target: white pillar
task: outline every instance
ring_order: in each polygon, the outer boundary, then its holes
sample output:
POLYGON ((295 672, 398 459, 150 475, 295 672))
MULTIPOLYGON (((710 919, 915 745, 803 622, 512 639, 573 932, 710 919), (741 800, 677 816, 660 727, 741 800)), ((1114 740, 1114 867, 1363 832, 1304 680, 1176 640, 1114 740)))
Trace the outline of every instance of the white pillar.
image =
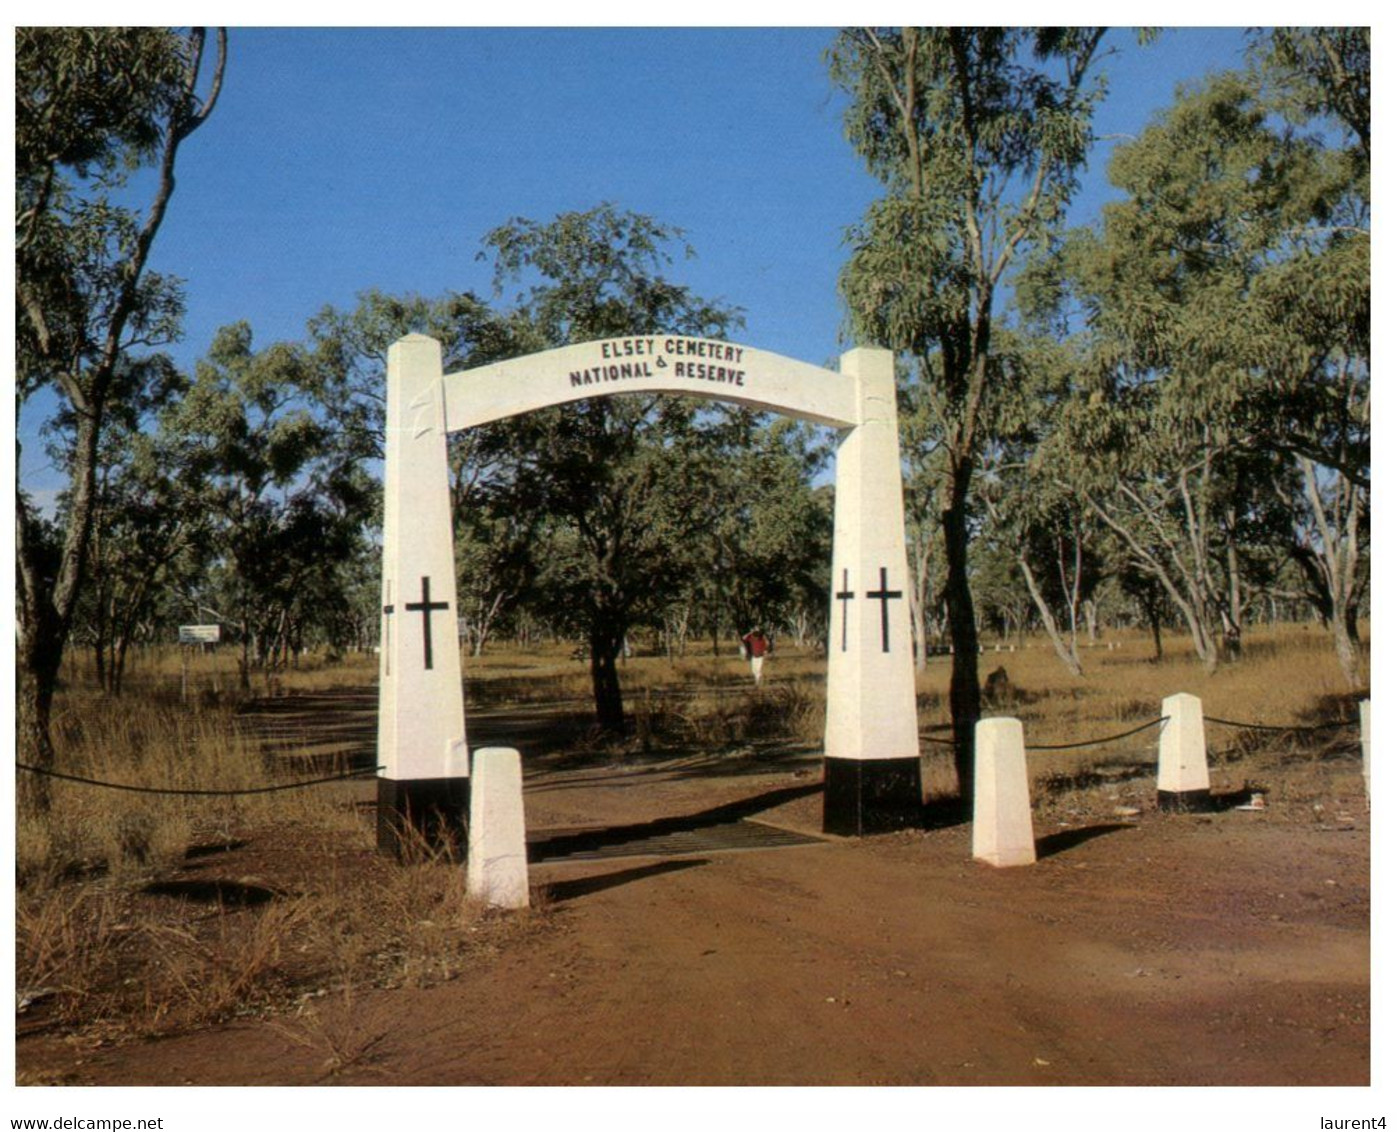
POLYGON ((384 485, 384 513, 378 756, 379 766, 379 847, 395 852, 404 821, 434 839, 436 826, 461 834, 469 773, 457 631, 458 615, 447 458, 441 352, 436 340, 414 333, 391 345, 388 355, 384 485))
POLYGON ((977 723, 975 733, 975 769, 973 811, 972 853, 974 858, 998 867, 1033 864, 1036 860, 1022 722, 1013 718, 985 718, 977 723))
POLYGON ((918 822, 922 801, 909 604, 910 588, 906 556, 893 353, 882 349, 857 348, 842 355, 840 371, 857 384, 857 424, 841 437, 837 454, 825 757, 825 831, 856 835, 918 822))
POLYGON ((1365 788, 1365 797, 1371 800, 1370 773, 1371 726, 1371 705, 1370 700, 1365 700, 1360 703, 1360 715, 1362 758, 1362 769, 1365 788))
POLYGON ((1187 693, 1179 693, 1163 699, 1161 713, 1164 718, 1159 737, 1157 796, 1161 810, 1192 811, 1207 809, 1210 803, 1210 787, 1202 706, 1200 698, 1187 693))
POLYGON ((467 887, 469 896, 491 906, 511 909, 528 908, 529 894, 520 752, 511 748, 482 748, 474 753, 470 809, 467 887))

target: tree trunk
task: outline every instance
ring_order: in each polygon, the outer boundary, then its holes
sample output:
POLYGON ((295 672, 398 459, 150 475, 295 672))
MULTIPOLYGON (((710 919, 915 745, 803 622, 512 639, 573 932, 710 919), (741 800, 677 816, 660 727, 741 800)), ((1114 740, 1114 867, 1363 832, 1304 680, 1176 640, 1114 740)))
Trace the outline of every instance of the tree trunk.
POLYGON ((1353 689, 1361 685, 1359 666, 1358 605, 1365 583, 1359 576, 1360 546, 1360 520, 1368 501, 1353 484, 1339 482, 1326 500, 1313 463, 1305 458, 1299 461, 1312 523, 1321 543, 1318 555, 1310 547, 1298 546, 1293 554, 1304 569, 1318 598, 1317 604, 1335 643, 1336 655, 1346 680, 1353 689))
POLYGON ((1018 557, 1018 561, 1032 599, 1038 611, 1055 652, 1073 676, 1082 677, 1083 671, 1077 647, 1075 631, 1070 642, 1064 640, 1054 615, 1042 595, 1030 565, 1025 555, 1021 553, 1018 557))
POLYGON ((970 588, 968 555, 969 543, 967 503, 970 467, 962 465, 953 469, 950 498, 942 519, 947 567, 946 595, 948 628, 953 650, 949 700, 952 714, 956 773, 962 809, 968 816, 973 806, 974 765, 974 731, 980 716, 980 688, 978 676, 978 639, 973 595, 970 588))
POLYGON ((1340 667, 1346 681, 1350 687, 1356 688, 1361 685, 1358 661, 1358 638, 1355 624, 1351 625, 1348 619, 1343 617, 1331 618, 1331 630, 1340 667))
POLYGON ((591 670, 595 706, 598 726, 605 732, 615 735, 623 734, 625 730, 624 706, 616 661, 624 642, 624 628, 614 624, 593 625, 589 635, 591 670))
MULTIPOLYGON (((37 766, 51 768, 54 756, 50 727, 52 700, 79 592, 84 582, 95 508, 96 469, 106 401, 123 352, 121 344, 141 296, 140 279, 174 189, 174 167, 179 146, 212 113, 221 86, 226 58, 226 30, 218 31, 218 53, 207 98, 200 102, 196 95, 206 32, 201 28, 190 31, 191 61, 183 96, 169 112, 156 165, 159 171, 156 190, 129 252, 108 265, 119 284, 94 302, 105 309, 105 331, 92 337, 94 365, 83 375, 71 374, 60 382, 76 418, 63 544, 56 574, 45 576, 24 492, 20 492, 16 516, 20 647, 17 651, 20 730, 18 747, 21 757, 37 766)), ((41 364, 56 368, 60 360, 45 328, 39 327, 41 364)), ((47 783, 33 796, 36 806, 48 808, 47 783)), ((26 282, 21 275, 16 281, 19 289, 26 282)))
POLYGON ((599 655, 594 651, 591 658, 591 667, 595 708, 599 727, 610 734, 623 734, 625 727, 623 702, 617 667, 617 657, 615 653, 604 653, 599 655))
POLYGON ((1239 661, 1242 656, 1242 617, 1241 574, 1235 534, 1237 520, 1234 508, 1227 508, 1226 544, 1227 598, 1221 613, 1223 624, 1223 659, 1229 663, 1239 661))
POLYGON ((241 646, 239 661, 239 690, 246 695, 251 693, 252 637, 245 604, 240 626, 241 646))
MULTIPOLYGON (((20 641, 16 696, 16 733, 19 761, 42 771, 52 769, 56 762, 51 733, 52 704, 63 654, 62 646, 42 627, 35 627, 31 637, 20 641)), ((17 793, 21 811, 46 812, 50 804, 50 781, 46 774, 22 771, 17 793)))
MULTIPOLYGON (((46 771, 54 766, 54 750, 50 730, 52 703, 83 577, 91 538, 97 443, 100 425, 100 410, 91 409, 79 415, 74 444, 68 524, 56 561, 49 561, 50 551, 28 513, 22 493, 16 517, 17 599, 17 748, 20 760, 46 771)), ((50 793, 47 779, 30 772, 22 800, 41 812, 48 809, 50 793)))
MULTIPOLYGON (((1178 611, 1187 626, 1195 651, 1209 674, 1216 670, 1218 655, 1209 618, 1208 577, 1202 540, 1190 538, 1197 572, 1190 572, 1178 547, 1168 547, 1168 560, 1159 557, 1138 539, 1097 500, 1087 495, 1088 505, 1122 540, 1141 572, 1152 580, 1157 592, 1164 594, 1178 611), (1171 561, 1175 568, 1173 575, 1165 561, 1171 561)), ((1162 657, 1162 650, 1156 629, 1157 651, 1162 657)), ((1132 493, 1126 491, 1127 498, 1138 501, 1132 493)), ((1196 523, 1192 523, 1189 530, 1197 531, 1196 523)))
POLYGON ((95 641, 93 646, 94 658, 94 673, 98 686, 108 692, 112 692, 113 680, 109 678, 106 652, 102 629, 100 625, 94 628, 95 641))
POLYGON ((924 671, 927 664, 927 649, 926 624, 923 612, 920 593, 918 589, 914 588, 910 596, 910 609, 912 620, 912 628, 915 663, 916 671, 924 671))
POLYGON ((1142 609, 1149 623, 1155 652, 1153 659, 1156 663, 1163 660, 1161 603, 1156 590, 1152 587, 1141 594, 1138 599, 1142 609))

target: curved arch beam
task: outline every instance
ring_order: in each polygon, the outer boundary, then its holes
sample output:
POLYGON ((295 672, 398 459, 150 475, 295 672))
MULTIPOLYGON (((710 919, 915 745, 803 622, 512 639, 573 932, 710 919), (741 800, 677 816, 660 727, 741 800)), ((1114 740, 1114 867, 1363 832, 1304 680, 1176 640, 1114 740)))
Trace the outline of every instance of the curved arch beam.
POLYGON ((733 343, 674 335, 646 335, 582 343, 444 376, 445 426, 450 433, 543 408, 597 396, 661 392, 720 399, 842 429, 852 428, 858 421, 857 384, 846 375, 776 354, 733 343))

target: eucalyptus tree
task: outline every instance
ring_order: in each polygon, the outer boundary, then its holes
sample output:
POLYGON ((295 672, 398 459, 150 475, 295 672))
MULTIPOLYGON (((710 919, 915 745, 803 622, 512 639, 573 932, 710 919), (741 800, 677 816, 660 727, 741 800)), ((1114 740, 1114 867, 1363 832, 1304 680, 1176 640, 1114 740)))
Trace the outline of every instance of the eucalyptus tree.
MULTIPOLYGON (((667 592, 672 592, 679 558, 671 548, 706 536, 700 522, 707 493, 704 447, 690 442, 694 431, 722 418, 689 398, 618 395, 537 411, 518 419, 511 428, 482 434, 487 453, 504 470, 495 487, 497 502, 515 513, 538 515, 546 585, 556 617, 584 636, 588 649, 598 725, 613 733, 624 729, 624 709, 617 667, 628 629, 667 592)), ((494 256, 496 287, 501 296, 506 285, 527 287, 507 302, 512 313, 532 327, 531 348, 553 347, 600 338, 665 333, 717 338, 738 324, 734 310, 702 299, 665 276, 673 248, 690 255, 679 230, 605 203, 586 211, 565 213, 545 223, 518 218, 491 231, 484 241, 494 256)))
POLYGON ((1040 467, 1022 464, 1000 470, 991 484, 982 484, 990 525, 983 541, 1011 560, 1018 585, 1028 597, 1056 655, 1073 676, 1083 676, 1079 636, 1085 609, 1101 576, 1099 560, 1093 545, 1092 522, 1073 493, 1065 489, 1040 467))
POLYGON ((1073 383, 1083 360, 1079 342, 1061 342, 1042 325, 1047 310, 1038 298, 1043 281, 1029 269, 1016 283, 1016 297, 1027 326, 1000 330, 994 363, 1003 376, 995 385, 996 438, 986 446, 976 492, 985 513, 984 540, 1000 549, 1032 604, 1057 656, 1075 677, 1083 674, 1078 638, 1083 612, 1100 578, 1100 555, 1096 544, 1097 525, 1079 496, 1063 484, 1056 472, 1060 461, 1088 459, 1089 454, 1069 451, 1054 442, 1064 404, 1069 404, 1073 383))
MULTIPOLYGON (((95 453, 94 491, 85 581, 71 619, 70 642, 93 649, 99 683, 108 693, 119 694, 122 668, 130 643, 152 604, 153 579, 178 558, 189 534, 198 529, 198 513, 186 508, 159 446, 147 434, 154 413, 181 393, 183 378, 166 355, 123 359, 114 376, 104 427, 95 453)), ((41 431, 51 465, 71 481, 78 452, 75 442, 76 416, 70 405, 62 405, 41 431)), ((72 494, 64 491, 57 499, 57 518, 61 524, 68 520, 72 494)))
MULTIPOLYGON (((169 591, 179 592, 204 572, 211 525, 202 484, 191 478, 191 469, 181 463, 177 452, 144 416, 110 428, 101 448, 90 560, 91 570, 75 619, 77 637, 93 648, 99 682, 111 694, 120 695, 131 646, 139 639, 153 639, 160 628, 173 629, 158 617, 169 591)), ((171 385, 161 390, 155 408, 168 404, 167 397, 181 395, 185 379, 170 368, 171 385)), ((126 401, 125 410, 143 399, 126 401)))
POLYGON ((1020 255, 1052 231, 1072 195, 1091 140, 1090 118, 1104 87, 1092 78, 1104 28, 955 28, 851 29, 841 33, 828 55, 833 78, 852 96, 845 127, 851 141, 887 189, 852 236, 854 248, 841 280, 857 338, 909 353, 930 393, 929 406, 944 449, 944 474, 937 493, 944 543, 948 621, 954 652, 950 692, 961 800, 969 806, 973 776, 973 729, 979 715, 978 643, 969 565, 971 484, 992 425, 987 419, 996 295, 1020 255))
POLYGON ((1281 241, 1285 253, 1269 261, 1257 284, 1258 301, 1271 332, 1260 343, 1267 381, 1257 409, 1274 423, 1275 442, 1293 461, 1297 486, 1292 495, 1296 516, 1293 555, 1317 598, 1316 607, 1332 631, 1337 657, 1348 681, 1357 688, 1362 682, 1358 617, 1369 579, 1371 403, 1370 94, 1370 28, 1280 28, 1257 36, 1254 46, 1256 72, 1265 104, 1281 112, 1313 156, 1294 184, 1297 207, 1288 215, 1281 241))
POLYGON ((944 556, 937 553, 941 518, 938 493, 946 478, 945 455, 941 432, 936 428, 931 387, 914 379, 905 367, 900 366, 898 390, 899 412, 899 439, 903 468, 904 517, 909 560, 909 614, 912 620, 912 635, 917 669, 926 669, 930 631, 940 605, 937 596, 945 592, 944 556))
MULTIPOLYGON (((345 310, 326 305, 307 323, 308 347, 323 394, 327 421, 361 452, 374 456, 382 455, 387 351, 394 341, 410 333, 426 334, 441 343, 446 373, 485 364, 522 352, 538 339, 527 339, 532 330, 519 319, 500 314, 472 292, 450 293, 433 298, 411 293, 398 295, 370 288, 360 293, 353 308, 345 310)), ((474 431, 451 437, 456 503, 460 503, 482 471, 474 465, 469 442, 474 431)))
POLYGON ((1270 585, 1276 540, 1289 543, 1327 590, 1341 662, 1354 680, 1350 630, 1363 583, 1368 479, 1368 258, 1365 178, 1352 175, 1363 164, 1333 150, 1321 136, 1280 126, 1252 74, 1228 73, 1187 92, 1135 142, 1117 149, 1110 175, 1128 199, 1107 205, 1101 235, 1080 235, 1066 245, 1065 271, 1080 283, 1096 352, 1095 373, 1069 414, 1062 452, 1092 452, 1092 465, 1077 482, 1096 513, 1179 609, 1205 666, 1216 665, 1218 633, 1229 656, 1239 653, 1247 590, 1270 585))
MULTIPOLYGON (((217 60, 205 66, 206 32, 147 28, 18 28, 15 39, 16 271, 17 407, 45 398, 72 411, 72 460, 64 515, 56 532, 36 512, 32 497, 21 486, 16 497, 18 736, 21 758, 46 769, 54 762, 49 726, 53 692, 85 576, 97 489, 97 455, 118 370, 131 352, 170 341, 177 335, 182 303, 176 281, 146 271, 149 255, 172 199, 176 161, 182 144, 207 120, 218 98, 224 72, 226 35, 217 33, 217 60), (153 168, 150 195, 143 211, 129 205, 129 174, 141 167, 153 168)), ((33 794, 37 805, 48 804, 41 784, 33 794)))
POLYGON ((253 349, 251 327, 240 322, 220 329, 185 396, 161 418, 167 441, 179 449, 181 463, 201 482, 214 524, 215 553, 224 592, 222 604, 236 622, 242 648, 240 679, 246 689, 254 662, 266 669, 297 646, 318 604, 336 600, 337 588, 326 583, 338 563, 355 553, 375 496, 363 467, 362 437, 336 429, 327 410, 316 366, 304 347, 281 342, 259 352, 253 349))
POLYGON ((1352 159, 1363 167, 1363 177, 1371 155, 1371 28, 1364 26, 1333 27, 1275 28, 1254 32, 1253 52, 1268 87, 1269 101, 1291 121, 1305 123, 1326 118, 1341 126, 1353 141, 1352 159))
POLYGON ((467 495, 453 513, 459 616, 464 623, 466 643, 475 657, 482 654, 488 641, 515 611, 534 598, 540 567, 537 551, 540 543, 539 517, 498 505, 488 492, 467 495))
POLYGON ((677 551, 687 564, 680 584, 717 614, 711 627, 715 636, 726 631, 733 641, 755 626, 772 636, 789 621, 808 630, 826 615, 832 518, 827 499, 811 486, 827 455, 809 427, 788 419, 739 410, 727 414, 694 436, 702 454, 701 473, 707 486, 700 537, 675 540, 677 551))

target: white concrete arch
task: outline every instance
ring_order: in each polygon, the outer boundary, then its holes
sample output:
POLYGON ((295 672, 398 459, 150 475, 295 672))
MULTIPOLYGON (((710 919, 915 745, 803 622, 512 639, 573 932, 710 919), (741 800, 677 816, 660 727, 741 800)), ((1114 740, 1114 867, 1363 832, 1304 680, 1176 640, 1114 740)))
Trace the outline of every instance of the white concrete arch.
POLYGON ((627 392, 675 394, 725 400, 841 429, 837 453, 825 753, 825 829, 854 835, 916 822, 922 804, 893 356, 883 349, 859 348, 844 353, 837 372, 738 344, 672 335, 646 335, 580 344, 444 376, 439 342, 411 334, 390 347, 387 378, 383 595, 379 736, 379 846, 392 851, 402 824, 458 823, 468 797, 469 760, 456 629, 457 603, 446 449, 448 433, 579 399, 627 392))
POLYGON ((724 400, 838 428, 856 425, 855 385, 844 375, 766 351, 723 341, 668 335, 648 335, 581 343, 448 375, 444 379, 446 431, 457 431, 547 407, 600 395, 661 392, 724 400))

